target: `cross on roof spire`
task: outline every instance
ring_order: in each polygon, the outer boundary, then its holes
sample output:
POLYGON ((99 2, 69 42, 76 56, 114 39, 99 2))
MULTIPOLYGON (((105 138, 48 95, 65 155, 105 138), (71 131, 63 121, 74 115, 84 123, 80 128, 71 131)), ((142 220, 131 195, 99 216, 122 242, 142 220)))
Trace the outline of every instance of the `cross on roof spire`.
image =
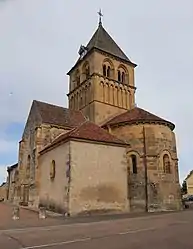
POLYGON ((100 9, 98 13, 99 17, 99 25, 102 25, 102 19, 103 15, 101 9, 100 9))

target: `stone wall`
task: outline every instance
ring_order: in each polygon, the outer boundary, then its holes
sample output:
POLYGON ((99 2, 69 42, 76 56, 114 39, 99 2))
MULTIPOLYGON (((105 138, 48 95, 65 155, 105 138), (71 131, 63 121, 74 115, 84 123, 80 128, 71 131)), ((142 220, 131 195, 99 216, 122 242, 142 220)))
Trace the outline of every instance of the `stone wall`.
POLYGON ((0 200, 6 200, 7 198, 7 183, 3 183, 0 187, 0 200))
POLYGON ((69 142, 59 146, 39 156, 40 176, 41 185, 40 192, 40 200, 39 205, 45 207, 49 210, 60 213, 68 213, 68 196, 69 190, 68 186, 69 182, 68 180, 69 158, 70 160, 69 151, 69 142))
POLYGON ((70 92, 68 96, 69 98, 69 108, 71 109, 80 110, 93 122, 97 124, 101 124, 110 118, 123 112, 134 107, 135 99, 134 66, 130 63, 126 63, 116 58, 105 53, 95 51, 87 56, 71 71, 70 76, 70 92), (125 82, 118 82, 118 70, 124 71, 125 75, 125 82), (103 76, 103 65, 110 66, 110 73, 109 77, 103 76), (89 77, 85 78, 84 65, 89 66, 90 70, 89 77), (78 69, 80 77, 78 85, 76 77, 77 71, 78 69))
POLYGON ((125 151, 125 147, 121 147, 102 144, 81 142, 75 141, 70 144, 71 158, 71 171, 70 194, 70 215, 85 214, 90 214, 110 212, 128 212, 129 210, 127 187, 127 164, 125 151))
POLYGON ((70 131, 62 127, 60 127, 44 124, 36 127, 33 122, 35 120, 31 119, 32 123, 28 122, 26 123, 32 128, 26 127, 25 129, 23 139, 20 143, 19 152, 19 171, 20 175, 21 195, 16 198, 16 202, 20 202, 22 204, 26 204, 26 202, 31 206, 38 206, 39 200, 39 186, 40 188, 39 179, 39 172, 38 159, 39 153, 43 148, 54 140, 58 136, 62 133, 70 131))
POLYGON ((130 143, 131 148, 127 150, 128 165, 129 191, 130 195, 131 211, 144 211, 146 202, 145 195, 145 187, 147 182, 148 194, 148 203, 150 211, 171 209, 174 210, 181 208, 181 201, 179 180, 178 167, 178 161, 176 148, 175 135, 167 126, 156 124, 139 124, 137 125, 130 125, 111 127, 110 132, 119 138, 130 143), (164 172, 163 158, 165 154, 168 156, 170 165, 171 172, 169 173, 164 172), (144 145, 143 126, 145 130, 146 155, 147 167, 147 180, 145 176, 144 149, 144 145), (132 154, 136 156, 137 164, 137 174, 133 172, 133 166, 131 158, 132 154))

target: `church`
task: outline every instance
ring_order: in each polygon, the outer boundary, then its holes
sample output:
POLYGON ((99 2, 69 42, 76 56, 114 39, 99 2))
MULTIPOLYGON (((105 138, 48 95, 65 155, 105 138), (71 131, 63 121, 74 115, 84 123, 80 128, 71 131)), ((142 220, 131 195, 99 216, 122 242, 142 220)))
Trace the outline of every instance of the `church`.
POLYGON ((134 79, 136 64, 130 60, 104 28, 100 17, 99 24, 88 44, 79 48, 79 56, 75 64, 68 73, 69 79, 68 108, 34 100, 32 104, 19 147, 19 156, 15 174, 13 202, 22 205, 27 205, 33 207, 44 207, 49 210, 71 216, 76 215, 106 213, 119 213, 152 211, 181 210, 181 197, 179 181, 177 150, 173 123, 136 106, 135 99, 136 88, 134 79))

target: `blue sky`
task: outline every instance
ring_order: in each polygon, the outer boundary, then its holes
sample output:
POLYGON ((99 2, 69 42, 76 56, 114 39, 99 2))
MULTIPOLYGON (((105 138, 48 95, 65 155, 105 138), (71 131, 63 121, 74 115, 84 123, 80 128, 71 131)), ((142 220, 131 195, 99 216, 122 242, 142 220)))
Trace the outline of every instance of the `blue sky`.
POLYGON ((45 0, 2 0, 0 4, 0 115, 0 182, 5 179, 7 165, 17 162, 18 145, 32 100, 36 99, 61 105, 67 106, 68 78, 66 74, 76 60, 80 44, 86 44, 97 27, 98 21, 97 12, 101 6, 104 15, 103 22, 104 26, 132 61, 139 65, 136 69, 135 81, 137 88, 137 105, 175 123, 176 127, 180 173, 181 180, 193 167, 191 163, 191 156, 193 149, 193 142, 191 138, 193 115, 192 95, 193 89, 193 76, 192 72, 193 66, 193 0, 157 0, 138 0, 134 1, 128 0, 119 0, 116 5, 109 0, 104 1, 100 0, 94 1, 87 0, 83 1, 45 0))

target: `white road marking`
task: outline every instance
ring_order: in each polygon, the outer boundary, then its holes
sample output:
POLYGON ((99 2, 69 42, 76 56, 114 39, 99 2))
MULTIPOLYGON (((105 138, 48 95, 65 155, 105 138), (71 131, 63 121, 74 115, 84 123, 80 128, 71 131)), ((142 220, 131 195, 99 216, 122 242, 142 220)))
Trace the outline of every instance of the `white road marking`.
POLYGON ((135 230, 130 230, 123 232, 119 233, 119 235, 123 235, 135 233, 141 232, 154 230, 158 228, 154 227, 149 227, 151 228, 147 228, 135 230))
POLYGON ((10 229, 0 230, 0 234, 4 233, 13 232, 22 232, 37 231, 48 231, 56 228, 71 227, 88 226, 90 226, 98 224, 104 224, 113 223, 117 221, 126 221, 139 220, 144 220, 154 218, 164 217, 170 215, 172 215, 172 213, 165 213, 167 214, 159 215, 158 213, 158 215, 138 217, 130 218, 124 218, 108 220, 99 221, 84 223, 75 223, 59 225, 45 226, 30 227, 22 228, 10 229))
POLYGON ((24 247, 20 249, 27 249, 42 248, 51 247, 58 246, 62 245, 75 243, 88 241, 92 239, 90 238, 82 238, 84 239, 80 239, 68 241, 59 242, 47 244, 45 244, 34 246, 24 247))

